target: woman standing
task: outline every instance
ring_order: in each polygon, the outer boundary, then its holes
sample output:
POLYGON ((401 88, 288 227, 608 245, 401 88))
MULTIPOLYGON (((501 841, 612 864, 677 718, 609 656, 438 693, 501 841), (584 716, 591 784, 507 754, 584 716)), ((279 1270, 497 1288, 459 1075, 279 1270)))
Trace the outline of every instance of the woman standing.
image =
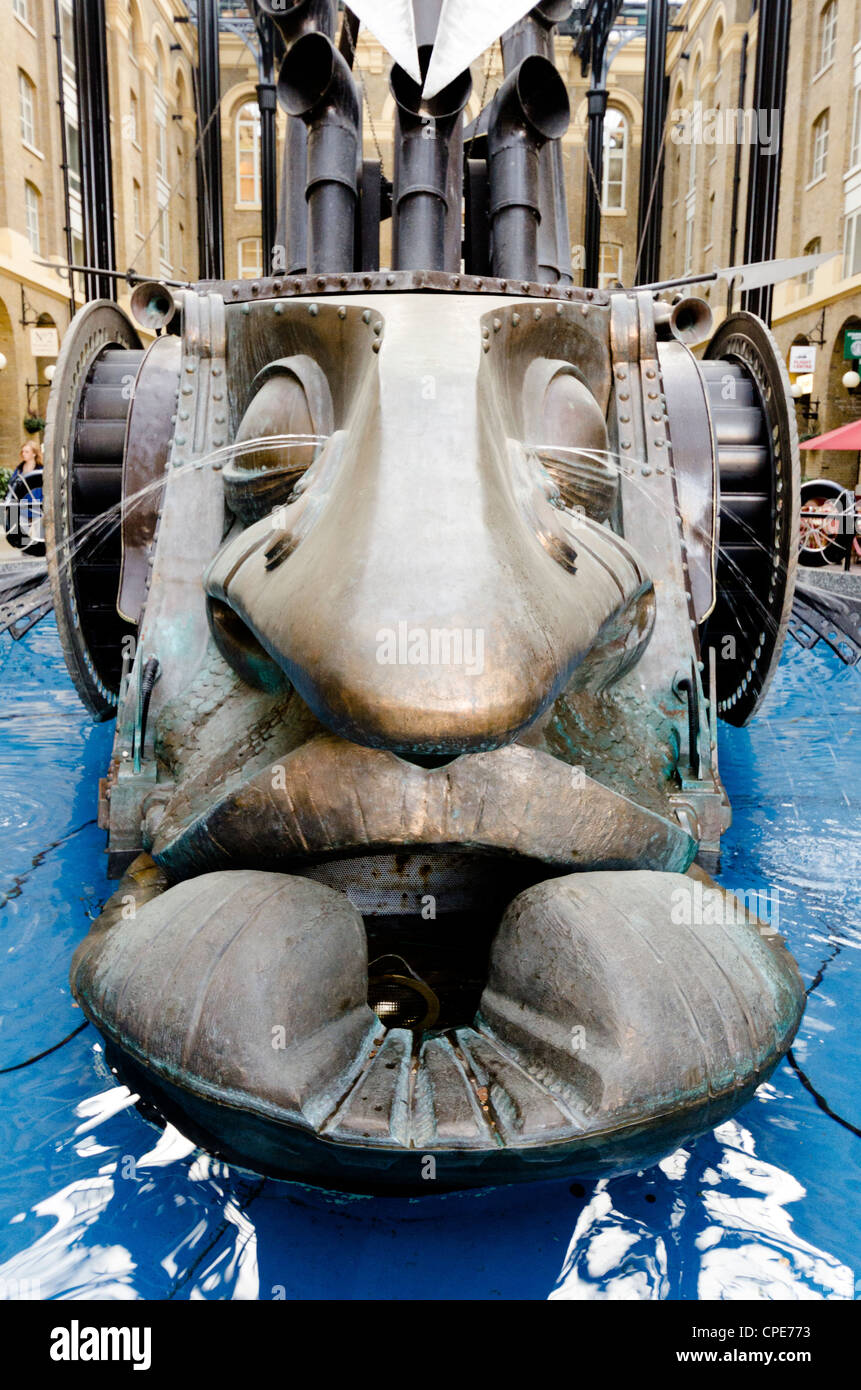
POLYGON ((5 501, 5 530, 7 539, 12 546, 25 551, 31 556, 42 556, 45 552, 42 524, 42 472, 43 462, 40 446, 34 440, 27 440, 21 446, 18 465, 10 481, 5 501))

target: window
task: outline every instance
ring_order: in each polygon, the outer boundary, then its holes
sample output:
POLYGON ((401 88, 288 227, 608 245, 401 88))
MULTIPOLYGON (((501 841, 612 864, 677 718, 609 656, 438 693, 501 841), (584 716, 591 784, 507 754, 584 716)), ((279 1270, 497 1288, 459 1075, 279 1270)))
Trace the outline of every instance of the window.
POLYGON ((838 11, 838 5, 837 0, 830 0, 821 13, 819 35, 819 61, 818 72, 821 72, 833 62, 835 54, 838 11))
MULTIPOLYGON (((814 268, 804 273, 800 278, 801 296, 805 297, 813 294, 816 269, 814 268)), ((804 255, 814 255, 821 252, 822 246, 820 238, 814 238, 804 248, 804 255)))
POLYGON ((165 207, 161 207, 159 213, 159 253, 162 264, 169 268, 170 243, 169 228, 169 220, 168 209, 165 207))
POLYGON ((850 169, 861 164, 861 82, 854 88, 852 140, 850 154, 850 169))
POLYGON ((18 74, 19 108, 21 138, 27 144, 35 147, 36 142, 35 121, 35 89, 34 85, 27 75, 19 69, 18 74))
POLYGON ((686 275, 692 273, 693 257, 694 227, 694 216, 690 213, 686 220, 685 243, 685 255, 683 273, 686 275))
POLYGON ((37 189, 30 183, 26 181, 24 194, 26 233, 34 255, 40 255, 40 196, 37 189))
POLYGON ((62 0, 61 7, 61 43, 63 66, 73 74, 75 69, 74 27, 71 0, 62 0))
POLYGON ((849 215, 846 220, 844 261, 844 277, 848 279, 861 273, 861 210, 849 215))
POLYGON ((132 205, 134 229, 138 236, 142 234, 141 192, 141 187, 137 180, 133 178, 132 189, 132 205))
POLYGON ((628 124, 625 116, 620 110, 610 107, 607 112, 604 125, 603 188, 602 202, 604 211, 611 210, 624 210, 626 202, 628 124))
POLYGON ((826 171, 829 139, 829 111, 825 110, 815 121, 812 129, 811 164, 810 181, 813 182, 824 176, 826 171))
POLYGON ((236 127, 237 149, 237 203, 244 205, 254 205, 260 203, 260 123, 259 110, 256 105, 249 103, 242 107, 237 117, 236 127))
POLYGON ((70 191, 79 196, 81 192, 80 138, 78 126, 70 121, 67 116, 66 125, 66 138, 68 173, 70 191))
POLYGON ((623 258, 623 249, 621 245, 610 243, 602 243, 600 247, 599 276, 599 287, 603 289, 614 286, 617 282, 621 282, 623 258))
POLYGON ((261 238, 242 238, 238 244, 238 255, 239 277, 253 279, 261 277, 263 272, 262 261, 262 243, 261 238))
POLYGON ((157 112, 155 130, 155 164, 157 177, 167 180, 167 149, 166 126, 163 119, 159 120, 157 112))
POLYGON ((29 24, 28 4, 28 0, 13 0, 13 13, 25 23, 29 24))
POLYGON ((125 132, 127 138, 134 144, 138 144, 139 134, 138 107, 138 101, 135 92, 131 90, 129 113, 127 119, 127 128, 125 132))

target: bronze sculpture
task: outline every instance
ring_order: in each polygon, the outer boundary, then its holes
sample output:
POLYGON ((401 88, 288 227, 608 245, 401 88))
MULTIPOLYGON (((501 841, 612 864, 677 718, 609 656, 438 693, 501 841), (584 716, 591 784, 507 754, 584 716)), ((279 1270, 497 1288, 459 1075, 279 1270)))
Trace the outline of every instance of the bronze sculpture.
MULTIPOLYGON (((725 322, 699 362, 688 345, 709 335, 709 310, 698 300, 671 306, 647 290, 613 293, 575 288, 538 237, 559 224, 554 149, 567 124, 567 94, 545 50, 553 5, 537 6, 502 43, 509 75, 469 138, 466 266, 459 262, 465 72, 426 99, 415 75, 395 68, 394 270, 372 268, 376 178, 361 162, 355 81, 334 43, 334 4, 269 2, 288 47, 278 89, 307 168, 287 191, 307 201, 307 220, 285 273, 255 282, 203 283, 174 297, 158 284, 134 292, 139 323, 171 327, 144 350, 133 322, 107 301, 85 306, 64 342, 49 406, 47 521, 58 622, 77 689, 97 717, 117 717, 113 759, 99 801, 113 872, 123 880, 72 961, 74 995, 106 1039, 112 1066, 147 1104, 211 1151, 261 1171, 350 1189, 422 1190, 428 1177, 453 1187, 645 1166, 741 1106, 789 1048, 804 1004, 798 970, 775 933, 708 879, 730 811, 717 769, 716 717, 742 723, 757 709, 779 656, 791 602, 798 459, 784 372, 765 324, 742 313, 725 322), (121 515, 121 548, 103 518, 121 515)), ((434 44, 417 45, 419 78, 428 72, 434 44)))

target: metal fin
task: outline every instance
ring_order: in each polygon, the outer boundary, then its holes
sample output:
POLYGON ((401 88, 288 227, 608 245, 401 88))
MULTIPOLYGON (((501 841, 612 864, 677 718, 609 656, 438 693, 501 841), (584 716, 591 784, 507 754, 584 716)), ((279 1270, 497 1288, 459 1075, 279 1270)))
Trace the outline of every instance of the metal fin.
POLYGON ((462 0, 444 0, 431 59, 424 85, 423 94, 426 101, 437 94, 460 74, 506 30, 523 17, 533 6, 535 0, 475 0, 466 6, 462 0))
POLYGON ((350 8, 363 24, 368 27, 391 56, 416 82, 421 83, 421 79, 413 10, 411 0, 351 0, 350 8))

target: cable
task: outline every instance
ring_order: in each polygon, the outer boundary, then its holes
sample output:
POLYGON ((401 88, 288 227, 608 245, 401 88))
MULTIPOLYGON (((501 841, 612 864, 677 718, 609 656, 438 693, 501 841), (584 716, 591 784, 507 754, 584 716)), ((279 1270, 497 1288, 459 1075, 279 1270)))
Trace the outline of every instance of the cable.
POLYGON ((0 1068, 0 1075, 10 1073, 24 1068, 44 1058, 62 1047, 89 1026, 89 1020, 86 1020, 59 1042, 24 1061, 8 1067, 0 1068))

